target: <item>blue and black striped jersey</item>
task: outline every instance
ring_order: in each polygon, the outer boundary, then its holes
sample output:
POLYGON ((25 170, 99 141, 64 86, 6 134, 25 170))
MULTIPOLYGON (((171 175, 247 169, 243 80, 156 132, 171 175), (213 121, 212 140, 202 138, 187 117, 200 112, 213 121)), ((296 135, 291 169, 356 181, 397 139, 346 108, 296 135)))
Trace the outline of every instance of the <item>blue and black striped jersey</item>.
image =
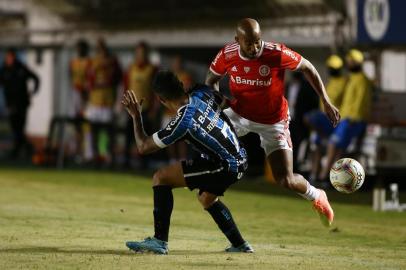
POLYGON ((168 124, 165 128, 153 134, 153 140, 159 147, 163 148, 174 143, 179 140, 185 140, 190 143, 200 152, 215 162, 221 162, 230 172, 242 172, 246 170, 247 166, 247 155, 245 150, 241 145, 233 128, 228 118, 221 109, 220 105, 223 100, 220 94, 204 85, 198 85, 189 92, 189 102, 178 110, 177 114, 168 124))

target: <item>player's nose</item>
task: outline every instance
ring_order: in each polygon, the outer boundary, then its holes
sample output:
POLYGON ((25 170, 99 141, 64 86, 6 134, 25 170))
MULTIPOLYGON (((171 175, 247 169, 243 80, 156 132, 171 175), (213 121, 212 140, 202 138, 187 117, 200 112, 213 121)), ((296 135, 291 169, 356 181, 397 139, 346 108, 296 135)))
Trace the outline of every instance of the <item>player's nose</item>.
POLYGON ((250 53, 254 55, 256 55, 259 51, 256 47, 252 47, 250 50, 250 53))

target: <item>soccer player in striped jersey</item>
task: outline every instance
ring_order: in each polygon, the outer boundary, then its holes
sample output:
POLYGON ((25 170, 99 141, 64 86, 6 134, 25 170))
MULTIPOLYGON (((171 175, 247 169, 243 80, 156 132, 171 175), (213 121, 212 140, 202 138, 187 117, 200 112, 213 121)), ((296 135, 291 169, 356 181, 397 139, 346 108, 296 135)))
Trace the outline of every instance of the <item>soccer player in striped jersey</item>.
POLYGON ((231 252, 253 252, 252 248, 242 237, 228 208, 217 197, 222 196, 229 186, 241 179, 247 167, 247 153, 240 143, 227 117, 221 110, 226 103, 222 96, 205 85, 197 85, 186 94, 181 83, 174 73, 167 71, 161 71, 156 75, 153 85, 153 89, 160 99, 162 104, 169 109, 177 112, 176 116, 170 121, 166 127, 150 136, 146 135, 142 126, 141 107, 142 101, 138 102, 133 91, 127 91, 122 102, 133 119, 135 141, 140 154, 147 154, 168 146, 180 140, 184 140, 190 143, 202 154, 201 158, 179 162, 160 169, 153 175, 154 212, 153 210, 154 219, 155 235, 138 242, 126 242, 127 247, 135 251, 149 251, 160 254, 168 254, 168 236, 173 203, 172 188, 187 187, 191 190, 199 189, 198 198, 204 209, 208 212, 231 243, 230 247, 225 250, 231 252))
POLYGON ((334 213, 329 203, 325 192, 312 186, 302 175, 293 173, 292 148, 289 130, 289 115, 287 101, 284 97, 284 74, 287 69, 303 72, 306 78, 321 98, 325 113, 334 126, 338 123, 340 116, 338 110, 330 101, 327 95, 322 81, 317 71, 309 61, 283 44, 263 41, 261 37, 261 31, 258 23, 255 19, 246 18, 239 22, 237 28, 235 42, 228 44, 220 51, 212 62, 206 78, 206 84, 218 90, 218 82, 224 75, 228 74, 231 93, 234 98, 230 103, 230 108, 224 111, 229 117, 238 135, 242 136, 252 131, 260 136, 261 145, 264 150, 276 181, 281 185, 300 194, 305 198, 313 202, 313 207, 317 210, 325 225, 331 225, 334 218, 334 213))

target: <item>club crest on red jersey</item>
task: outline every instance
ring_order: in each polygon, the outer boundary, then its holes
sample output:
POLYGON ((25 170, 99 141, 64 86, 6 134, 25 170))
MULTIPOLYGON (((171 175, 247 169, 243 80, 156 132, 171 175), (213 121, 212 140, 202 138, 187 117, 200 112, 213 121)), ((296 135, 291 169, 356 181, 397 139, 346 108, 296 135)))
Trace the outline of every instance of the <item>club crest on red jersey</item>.
POLYGON ((250 71, 250 67, 246 66, 244 68, 245 73, 248 73, 250 71))
POLYGON ((270 72, 270 70, 269 66, 265 65, 261 65, 259 68, 259 74, 262 76, 268 76, 270 72))

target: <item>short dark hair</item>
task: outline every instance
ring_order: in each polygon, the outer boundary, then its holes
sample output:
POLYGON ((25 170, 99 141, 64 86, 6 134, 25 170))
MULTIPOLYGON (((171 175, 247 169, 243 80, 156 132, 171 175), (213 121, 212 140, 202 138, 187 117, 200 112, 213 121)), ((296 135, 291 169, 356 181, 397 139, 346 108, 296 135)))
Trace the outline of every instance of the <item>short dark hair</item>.
POLYGON ((156 94, 165 99, 170 100, 175 100, 185 95, 185 90, 184 92, 183 84, 177 77, 173 72, 165 70, 166 71, 160 71, 156 74, 152 84, 153 90, 156 94))
POLYGON ((140 48, 145 49, 143 50, 147 53, 149 53, 150 49, 150 47, 148 43, 146 41, 142 40, 136 45, 136 48, 140 48))
POLYGON ((76 47, 80 56, 83 57, 84 57, 88 56, 89 50, 89 45, 87 41, 83 39, 79 39, 76 44, 76 47))

